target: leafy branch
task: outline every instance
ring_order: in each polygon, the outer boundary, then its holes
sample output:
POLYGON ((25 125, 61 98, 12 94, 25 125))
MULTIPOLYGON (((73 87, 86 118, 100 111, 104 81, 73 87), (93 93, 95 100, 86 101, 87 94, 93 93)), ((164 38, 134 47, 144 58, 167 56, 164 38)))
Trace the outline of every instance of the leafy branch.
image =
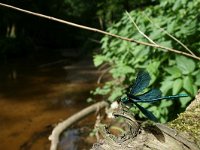
POLYGON ((131 42, 135 42, 134 43, 143 45, 157 48, 173 52, 179 54, 189 57, 194 58, 192 59, 200 60, 200 57, 197 56, 189 53, 184 52, 171 48, 159 45, 153 43, 149 43, 141 41, 136 40, 132 38, 128 38, 114 34, 104 31, 94 28, 78 24, 64 20, 56 18, 51 16, 45 15, 38 13, 30 11, 23 9, 10 5, 2 3, 0 3, 0 7, 1 6, 12 9, 25 13, 29 14, 43 18, 47 19, 61 23, 69 25, 75 27, 90 31, 99 33, 110 36, 123 40, 131 42))
MULTIPOLYGON (((134 43, 123 41, 117 38, 113 38, 109 36, 105 36, 101 39, 102 47, 101 45, 102 52, 94 56, 94 65, 99 66, 108 63, 112 67, 109 72, 113 78, 104 84, 104 86, 95 90, 93 94, 107 95, 110 102, 114 101, 125 92, 124 87, 131 84, 135 77, 136 71, 144 68, 151 74, 151 87, 159 87, 163 94, 163 95, 175 95, 181 93, 186 93, 191 96, 184 100, 180 100, 175 102, 163 101, 154 105, 144 104, 143 107, 156 112, 155 115, 161 122, 165 122, 174 118, 182 109, 186 107, 188 103, 197 92, 200 86, 200 61, 181 55, 175 55, 169 51, 161 52, 160 47, 176 48, 181 51, 181 49, 185 52, 196 57, 200 57, 199 53, 200 51, 199 44, 199 30, 200 24, 197 15, 200 9, 199 8, 200 1, 190 0, 183 1, 170 0, 166 0, 155 6, 142 9, 132 10, 131 12, 123 14, 122 18, 107 29, 107 31, 119 35, 147 42, 153 45, 152 47, 134 43), (189 48, 194 50, 192 52, 189 48), (145 15, 149 17, 149 20, 145 15), (173 114, 171 113, 173 109, 173 114)), ((144 117, 137 110, 133 108, 133 112, 137 114, 139 113, 139 117, 144 117)))
POLYGON ((163 32, 168 35, 168 36, 174 40, 187 50, 191 55, 195 56, 195 54, 184 44, 172 35, 162 28, 157 24, 152 21, 147 15, 143 13, 144 16, 153 24, 158 28, 162 30, 162 32, 163 32))

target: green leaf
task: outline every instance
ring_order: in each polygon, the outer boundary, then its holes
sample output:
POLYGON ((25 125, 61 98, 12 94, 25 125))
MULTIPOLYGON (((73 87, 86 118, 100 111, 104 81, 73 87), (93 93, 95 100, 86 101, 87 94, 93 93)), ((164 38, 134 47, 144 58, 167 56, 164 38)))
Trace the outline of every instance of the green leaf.
POLYGON ((149 39, 155 40, 159 39, 162 35, 162 31, 158 29, 157 29, 152 32, 151 33, 149 37, 151 38, 149 39))
POLYGON ((172 21, 171 22, 167 27, 167 31, 170 33, 173 33, 175 29, 176 25, 176 21, 174 20, 172 21))
POLYGON ((162 123, 166 123, 166 118, 162 117, 160 119, 161 124, 162 123))
POLYGON ((104 56, 100 55, 96 55, 94 58, 94 64, 96 67, 100 65, 104 62, 105 58, 104 56))
POLYGON ((171 106, 173 103, 171 100, 162 100, 159 107, 161 109, 171 106))
POLYGON ((174 81, 170 81, 166 80, 167 81, 163 81, 162 84, 161 88, 160 88, 162 92, 164 95, 172 88, 173 82, 174 81))
POLYGON ((178 93, 182 87, 183 86, 183 82, 182 79, 178 78, 180 79, 176 79, 173 84, 173 88, 172 91, 173 95, 178 94, 178 93))
POLYGON ((192 101, 191 100, 191 97, 183 97, 185 98, 180 98, 181 108, 185 108, 187 106, 188 102, 192 101))
POLYGON ((184 56, 176 56, 176 59, 177 67, 181 70, 183 74, 188 74, 193 72, 196 66, 194 61, 193 60, 188 58, 184 56))
POLYGON ((176 0, 174 5, 172 9, 174 11, 180 8, 182 4, 181 1, 182 0, 176 0))
POLYGON ((181 71, 179 70, 180 69, 175 66, 174 66, 172 67, 164 68, 166 69, 164 70, 170 74, 175 78, 181 77, 181 71))
POLYGON ((147 70, 150 74, 154 74, 157 73, 158 69, 160 65, 160 61, 155 61, 151 63, 149 63, 149 65, 147 66, 147 70))
POLYGON ((172 47, 172 42, 170 41, 162 41, 164 42, 160 42, 159 45, 164 46, 170 48, 172 47))
POLYGON ((112 101, 117 100, 115 99, 122 95, 122 88, 120 87, 116 87, 109 97, 108 100, 110 101, 112 101))
POLYGON ((195 70, 191 75, 193 76, 200 75, 200 70, 195 70))
POLYGON ((195 85, 196 85, 200 86, 200 71, 199 71, 196 76, 196 80, 195 85))
POLYGON ((188 76, 184 78, 183 87, 186 91, 192 95, 194 95, 194 91, 193 86, 194 82, 193 84, 193 80, 191 76, 188 76))
POLYGON ((110 72, 111 74, 112 72, 113 77, 116 78, 124 76, 127 74, 135 72, 135 70, 131 67, 124 64, 120 64, 120 65, 116 67, 111 69, 110 72))
POLYGON ((194 94, 195 96, 198 92, 198 87, 195 85, 193 85, 194 94))

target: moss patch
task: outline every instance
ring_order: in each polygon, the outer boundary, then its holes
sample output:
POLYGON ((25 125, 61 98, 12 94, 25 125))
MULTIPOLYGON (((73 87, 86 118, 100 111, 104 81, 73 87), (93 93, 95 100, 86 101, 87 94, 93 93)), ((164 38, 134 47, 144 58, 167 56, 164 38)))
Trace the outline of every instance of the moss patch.
POLYGON ((196 141, 199 141, 200 135, 200 108, 199 106, 195 106, 197 107, 193 109, 185 112, 179 115, 179 117, 173 121, 168 124, 171 127, 181 132, 187 133, 188 134, 195 139, 195 140, 198 144, 199 146, 199 142, 196 141))

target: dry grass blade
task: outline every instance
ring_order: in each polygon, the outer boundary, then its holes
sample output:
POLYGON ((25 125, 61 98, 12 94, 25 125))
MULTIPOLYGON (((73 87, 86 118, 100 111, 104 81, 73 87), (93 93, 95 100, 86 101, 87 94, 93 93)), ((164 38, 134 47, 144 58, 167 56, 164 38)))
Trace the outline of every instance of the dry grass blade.
POLYGON ((158 28, 162 30, 162 32, 163 32, 168 35, 168 36, 174 40, 187 50, 191 55, 196 56, 188 47, 179 40, 169 33, 163 28, 159 26, 159 25, 152 21, 152 19, 151 19, 146 15, 143 13, 144 15, 149 21, 150 22, 158 28))
POLYGON ((158 45, 154 42, 155 44, 151 43, 153 42, 149 43, 141 41, 136 40, 131 38, 132 39, 125 37, 121 36, 104 31, 103 31, 99 29, 94 28, 82 25, 77 24, 72 22, 67 21, 53 17, 49 16, 34 12, 23 9, 10 5, 2 3, 0 3, 0 6, 12 9, 25 13, 29 14, 43 18, 47 19, 61 23, 75 27, 90 31, 99 33, 110 36, 123 40, 136 43, 139 44, 152 47, 158 48, 169 51, 174 52, 174 53, 183 55, 197 60, 200 60, 200 57, 193 55, 192 55, 189 53, 184 52, 174 49, 171 48, 158 45))
POLYGON ((159 45, 157 44, 145 34, 143 34, 145 33, 141 31, 133 19, 127 11, 126 14, 127 14, 129 18, 132 22, 140 34, 146 38, 149 42, 157 46, 159 45))

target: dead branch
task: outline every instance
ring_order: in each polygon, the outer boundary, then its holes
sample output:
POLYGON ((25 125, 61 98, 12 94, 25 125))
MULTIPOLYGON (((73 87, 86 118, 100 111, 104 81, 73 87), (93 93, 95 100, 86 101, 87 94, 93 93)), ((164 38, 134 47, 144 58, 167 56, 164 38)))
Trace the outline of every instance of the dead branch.
POLYGON ((185 56, 190 57, 197 60, 200 60, 200 57, 193 55, 189 53, 184 52, 174 49, 158 45, 157 45, 150 43, 139 41, 132 38, 132 39, 121 36, 104 31, 94 28, 82 25, 81 25, 67 21, 50 16, 41 14, 39 13, 34 12, 23 9, 17 7, 2 3, 0 3, 0 7, 1 6, 12 9, 25 13, 29 14, 43 18, 47 19, 61 23, 65 24, 79 28, 95 32, 110 36, 123 40, 127 41, 132 42, 143 45, 158 48, 164 50, 170 51, 176 53, 176 54, 180 54, 185 56))
POLYGON ((52 133, 49 137, 50 142, 51 140, 51 145, 50 150, 56 150, 57 148, 57 146, 59 142, 59 138, 62 132, 68 128, 73 124, 76 123, 87 116, 93 112, 97 111, 109 105, 108 104, 108 103, 104 101, 100 102, 99 102, 92 105, 84 109, 70 117, 62 122, 61 122, 53 129, 52 133))
POLYGON ((143 32, 141 31, 133 19, 127 11, 126 14, 127 14, 129 18, 132 22, 140 34, 146 38, 149 42, 157 46, 159 44, 157 44, 151 39, 143 32))
POLYGON ((149 150, 153 149, 156 150, 195 150, 200 150, 200 126, 199 122, 200 118, 200 90, 196 98, 192 102, 187 108, 185 112, 181 113, 178 118, 173 121, 167 124, 163 124, 155 123, 157 124, 147 123, 142 125, 138 123, 139 127, 135 125, 136 121, 133 116, 124 111, 117 113, 125 119, 125 125, 128 119, 130 129, 125 135, 116 137, 111 134, 103 128, 101 132, 103 139, 93 145, 92 150, 136 150, 140 149, 149 150))
POLYGON ((172 35, 165 30, 165 29, 161 27, 150 19, 147 15, 143 13, 143 14, 149 21, 150 22, 158 28, 162 30, 162 32, 163 32, 169 36, 171 38, 178 43, 188 51, 191 55, 195 56, 195 54, 184 44, 172 35))

